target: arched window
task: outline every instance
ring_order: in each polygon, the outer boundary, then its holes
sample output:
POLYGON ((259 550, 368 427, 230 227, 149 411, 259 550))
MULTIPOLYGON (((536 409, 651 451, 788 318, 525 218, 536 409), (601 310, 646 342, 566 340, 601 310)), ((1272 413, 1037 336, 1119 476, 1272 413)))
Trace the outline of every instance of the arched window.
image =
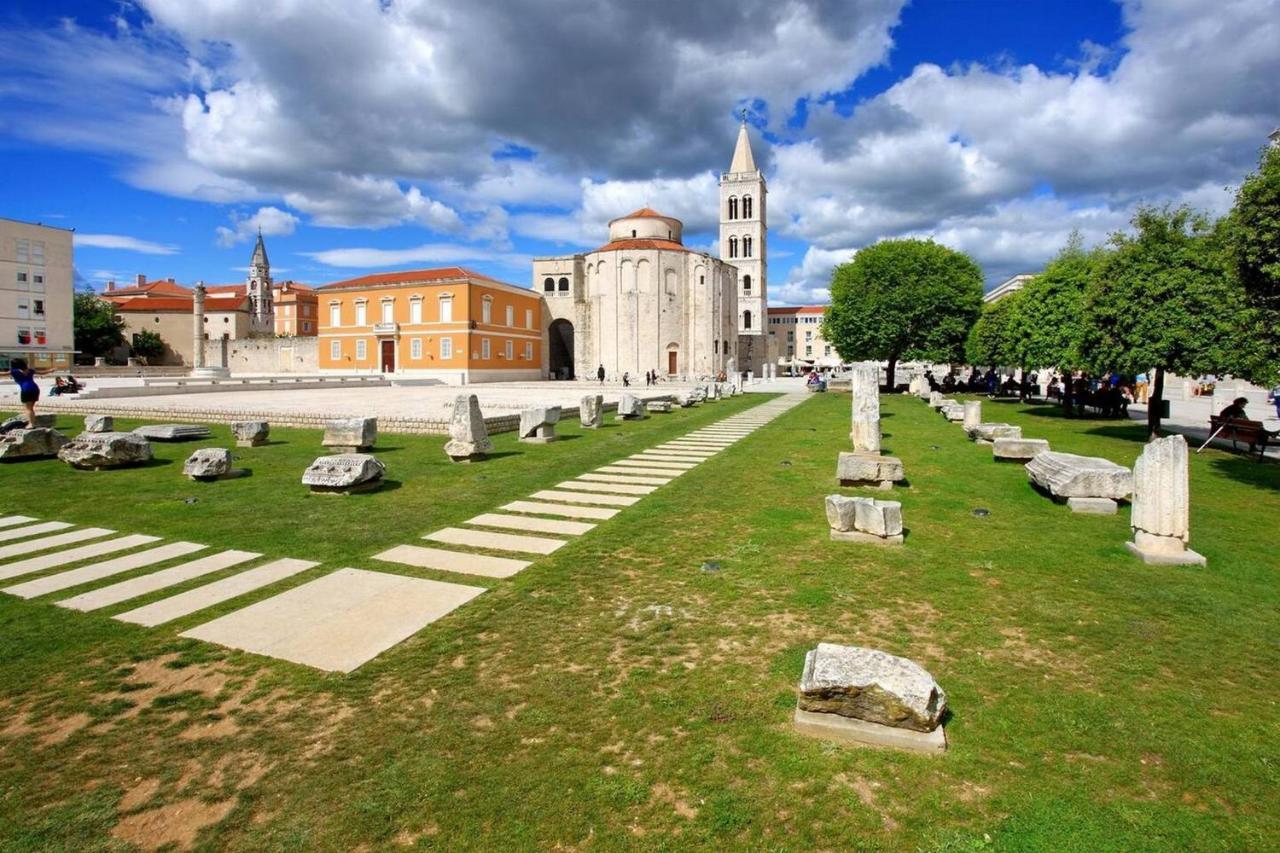
POLYGON ((744 294, 750 294, 751 290, 752 282, 750 274, 743 276, 743 290, 744 294))
POLYGON ((748 258, 752 257, 752 237, 748 236, 743 236, 743 257, 748 258))
POLYGON ((742 198, 743 217, 741 218, 748 219, 752 218, 752 199, 748 194, 742 198))
POLYGON ((729 239, 729 258, 735 258, 738 256, 738 240, 736 236, 731 236, 729 239))
POLYGON ((736 196, 728 198, 728 220, 736 220, 738 217, 738 200, 736 196))
POLYGON ((752 314, 750 310, 746 310, 743 315, 743 329, 752 329, 752 314))
POLYGON ((569 280, 565 277, 561 277, 558 282, 559 292, 569 292, 569 280))
POLYGON ((544 292, 554 292, 555 288, 555 282, 552 277, 548 277, 544 279, 544 292))

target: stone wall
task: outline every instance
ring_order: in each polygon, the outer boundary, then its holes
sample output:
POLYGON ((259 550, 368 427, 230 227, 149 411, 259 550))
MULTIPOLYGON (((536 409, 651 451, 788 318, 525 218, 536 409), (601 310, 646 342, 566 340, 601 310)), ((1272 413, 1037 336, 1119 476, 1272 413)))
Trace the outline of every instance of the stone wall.
POLYGON ((296 336, 292 337, 269 337, 238 339, 229 342, 228 366, 233 374, 281 373, 296 373, 315 374, 319 372, 318 348, 318 338, 314 336, 296 336))

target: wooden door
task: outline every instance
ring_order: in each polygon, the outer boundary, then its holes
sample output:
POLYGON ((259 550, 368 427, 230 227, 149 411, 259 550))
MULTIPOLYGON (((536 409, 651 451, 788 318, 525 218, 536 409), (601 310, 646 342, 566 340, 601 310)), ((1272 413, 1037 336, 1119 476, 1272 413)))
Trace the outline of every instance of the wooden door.
POLYGON ((668 352, 668 371, 669 375, 675 375, 677 372, 677 362, 678 354, 675 350, 668 352))
POLYGON ((395 370, 395 340, 384 340, 380 342, 381 348, 381 371, 385 373, 393 373, 395 370))

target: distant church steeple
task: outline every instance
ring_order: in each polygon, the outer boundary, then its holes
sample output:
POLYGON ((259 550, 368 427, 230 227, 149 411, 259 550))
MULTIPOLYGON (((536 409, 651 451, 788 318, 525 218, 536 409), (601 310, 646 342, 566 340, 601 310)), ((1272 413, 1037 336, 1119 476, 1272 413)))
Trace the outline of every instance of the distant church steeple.
POLYGON ((754 370, 758 376, 765 358, 767 338, 767 250, 766 187, 765 180, 754 159, 745 114, 740 125, 729 169, 720 178, 720 258, 738 268, 738 338, 739 370, 754 370))
POLYGON ((259 226, 257 240, 251 258, 247 281, 247 294, 249 299, 250 321, 251 331, 263 333, 274 333, 274 312, 270 268, 260 227, 259 226))

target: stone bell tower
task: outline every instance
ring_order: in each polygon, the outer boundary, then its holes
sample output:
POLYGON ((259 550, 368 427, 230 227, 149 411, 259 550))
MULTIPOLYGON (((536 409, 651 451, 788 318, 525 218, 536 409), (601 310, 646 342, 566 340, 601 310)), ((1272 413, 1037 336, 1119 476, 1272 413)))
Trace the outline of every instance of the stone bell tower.
POLYGON ((250 329, 251 333, 274 334, 274 311, 270 268, 260 228, 250 262, 247 280, 247 294, 249 301, 249 313, 250 329))
POLYGON ((759 377, 766 356, 767 342, 767 247, 766 184, 762 173, 756 166, 744 117, 740 127, 729 170, 720 176, 720 258, 738 268, 737 300, 738 304, 738 368, 742 371, 752 370, 759 377))

